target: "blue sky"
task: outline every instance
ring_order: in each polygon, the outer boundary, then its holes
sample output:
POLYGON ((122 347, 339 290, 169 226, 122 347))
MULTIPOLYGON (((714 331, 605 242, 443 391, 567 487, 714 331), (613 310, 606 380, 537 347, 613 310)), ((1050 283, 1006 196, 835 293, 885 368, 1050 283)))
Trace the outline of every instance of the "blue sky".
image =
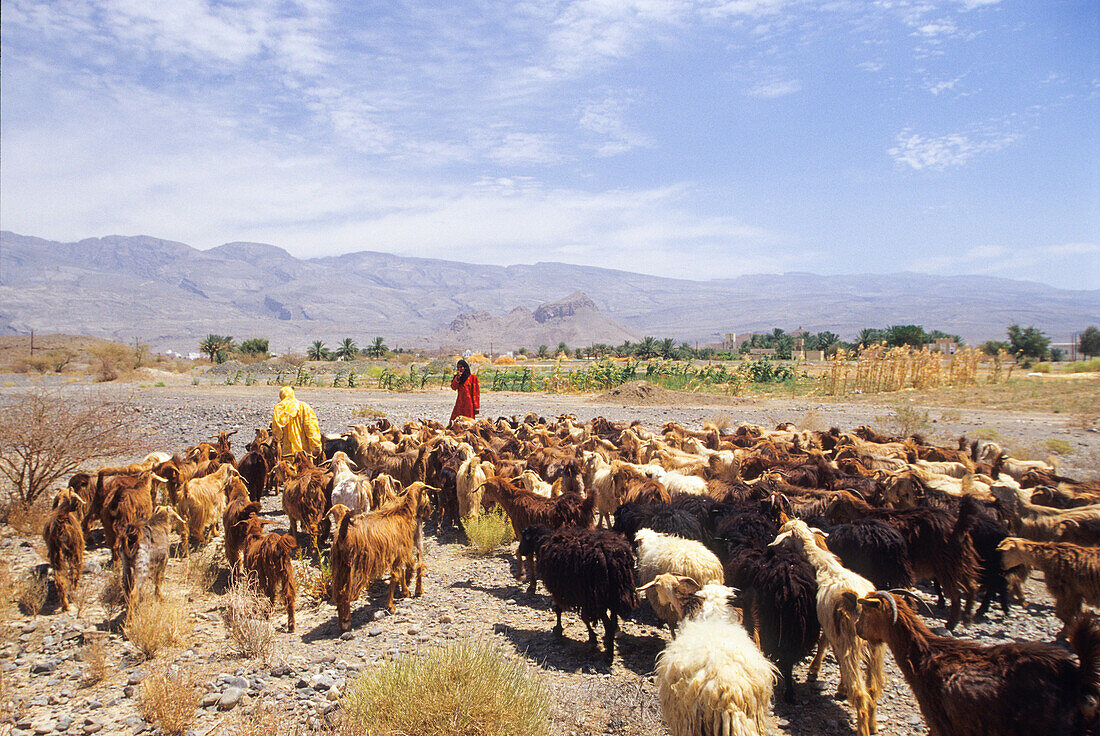
POLYGON ((711 278, 784 271, 972 273, 1030 279, 1070 288, 1100 288, 1100 5, 1094 1, 949 0, 860 2, 804 2, 777 0, 389 3, 270 0, 211 3, 198 0, 3 0, 0 30, 0 228, 63 241, 110 234, 149 234, 205 248, 240 240, 274 243, 301 257, 366 249, 496 264, 557 260, 689 278, 711 278))

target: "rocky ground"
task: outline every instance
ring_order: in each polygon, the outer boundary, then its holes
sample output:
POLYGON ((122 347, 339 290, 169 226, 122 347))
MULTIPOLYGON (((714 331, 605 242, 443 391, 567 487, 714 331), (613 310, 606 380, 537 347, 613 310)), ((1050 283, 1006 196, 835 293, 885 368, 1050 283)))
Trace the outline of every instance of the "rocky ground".
MULTIPOLYGON (((342 637, 337 631, 334 607, 300 593, 295 633, 286 633, 284 612, 277 608, 272 618, 278 629, 274 654, 267 662, 233 655, 220 614, 228 575, 218 540, 204 553, 170 563, 165 595, 187 607, 192 628, 185 644, 146 662, 119 631, 119 619, 96 600, 109 575, 109 555, 95 532, 77 605, 68 613, 60 613, 52 600, 36 618, 9 611, 0 627, 0 717, 14 736, 64 734, 138 734, 154 730, 137 708, 141 686, 150 673, 170 662, 197 673, 208 687, 192 732, 204 736, 266 711, 280 713, 279 727, 318 729, 336 714, 341 691, 360 671, 444 641, 489 640, 527 660, 545 675, 552 695, 552 734, 665 734, 652 677, 655 658, 668 638, 645 606, 622 626, 612 667, 587 647, 584 627, 574 615, 566 615, 566 639, 552 637, 554 618, 544 591, 529 596, 512 574, 514 545, 491 557, 474 555, 451 534, 425 538, 427 569, 423 598, 401 601, 394 616, 385 613, 376 588, 353 609, 353 629, 342 637), (90 685, 90 649, 101 641, 106 661, 106 679, 90 685), (213 583, 197 582, 203 561, 215 561, 213 583)), ((651 428, 673 420, 693 427, 718 416, 736 422, 809 421, 848 428, 874 421, 894 404, 854 405, 801 398, 718 399, 705 403, 647 401, 628 406, 629 398, 486 393, 483 398, 484 415, 571 412, 583 421, 600 414, 614 420, 638 419, 651 428)), ((210 437, 219 430, 239 429, 238 443, 268 421, 278 393, 273 386, 174 386, 142 388, 132 385, 65 385, 62 390, 102 392, 131 400, 151 428, 150 445, 175 450, 210 437)), ((951 437, 982 427, 995 429, 1008 440, 1035 443, 1055 436, 1074 446, 1063 468, 1088 473, 1100 438, 1053 415, 967 410, 964 416, 931 409, 936 436, 951 437)), ((385 415, 398 422, 421 416, 447 420, 453 395, 449 392, 399 394, 302 388, 297 395, 314 406, 325 432, 385 415)), ((805 683, 806 661, 796 671, 798 704, 775 703, 779 734, 851 734, 855 726, 848 706, 833 699, 838 672, 830 654, 818 683, 805 683)), ((988 642, 1051 641, 1059 627, 1041 581, 1032 580, 1026 588, 1033 605, 1027 610, 993 611, 986 622, 960 626, 955 634, 988 642)), ((888 655, 887 686, 879 708, 880 734, 913 734, 926 732, 909 689, 888 655)), ((6 526, 0 527, 0 555, 18 579, 43 565, 41 543, 6 526)), ((265 499, 266 514, 286 525, 278 500, 265 499)), ((923 612, 932 626, 943 626, 944 610, 927 607, 923 612)))

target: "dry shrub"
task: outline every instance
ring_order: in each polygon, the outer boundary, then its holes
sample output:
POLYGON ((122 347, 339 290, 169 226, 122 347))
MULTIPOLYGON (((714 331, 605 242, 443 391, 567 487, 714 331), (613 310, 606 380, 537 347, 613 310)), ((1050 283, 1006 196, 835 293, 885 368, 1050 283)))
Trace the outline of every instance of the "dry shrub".
POLYGON ((797 423, 798 428, 807 431, 824 431, 826 427, 823 419, 815 410, 811 409, 805 412, 802 417, 797 423))
POLYGON ((146 676, 143 682, 139 706, 146 720, 159 726, 164 732, 173 736, 181 736, 193 722, 204 692, 204 677, 197 671, 183 667, 173 668, 165 667, 146 676))
POLYGON ((127 346, 114 343, 108 343, 91 349, 96 378, 101 382, 107 382, 115 380, 123 373, 134 368, 136 364, 135 356, 133 350, 127 346))
POLYGON ((274 651, 275 639, 274 628, 269 620, 272 610, 272 605, 268 599, 257 592, 251 575, 240 575, 223 596, 221 612, 231 646, 242 656, 261 659, 265 663, 270 662, 274 651))
POLYGON ((6 522, 20 535, 37 537, 41 535, 51 512, 50 504, 45 496, 41 496, 33 502, 28 504, 21 501, 14 501, 6 508, 6 522))
POLYGON ((0 612, 5 620, 8 614, 14 607, 16 601, 17 587, 16 581, 9 567, 5 564, 0 564, 0 612))
POLYGON ((928 412, 906 406, 898 406, 891 409, 890 414, 878 417, 878 421, 886 430, 890 434, 900 437, 909 437, 914 434, 924 434, 931 428, 931 420, 928 412))
POLYGON ((142 654, 146 659, 153 659, 159 651, 184 643, 184 638, 191 630, 189 611, 185 603, 167 598, 157 600, 154 595, 138 593, 129 609, 123 629, 127 638, 142 654))
POLYGON ((106 581, 100 590, 98 600, 108 615, 112 619, 124 608, 125 604, 124 593, 121 581, 121 570, 119 569, 108 576, 106 581))
POLYGON ((37 576, 32 571, 16 584, 15 599, 21 611, 26 615, 37 616, 42 610, 46 602, 48 590, 48 584, 46 578, 37 576))
POLYGON ((386 412, 382 410, 377 409, 372 406, 367 405, 353 409, 352 416, 356 418, 363 418, 374 419, 381 418, 386 416, 386 412))
POLYGON ((220 575, 221 571, 221 557, 218 546, 213 544, 208 544, 187 557, 183 565, 183 578, 194 590, 200 596, 210 591, 220 575))
POLYGON ((485 555, 491 553, 501 546, 514 541, 514 533, 511 523, 506 515, 500 511, 495 509, 478 515, 465 518, 461 522, 471 546, 477 549, 479 553, 485 555))
POLYGON ((540 736, 548 734, 550 697, 542 677, 519 658, 505 656, 494 644, 480 641, 457 643, 391 661, 363 674, 346 688, 342 700, 343 713, 342 732, 366 736, 389 736, 399 734, 416 734, 420 736, 540 736))
POLYGON ((733 420, 731 416, 724 413, 722 413, 711 417, 704 422, 706 424, 712 424, 718 429, 720 433, 723 433, 733 425, 733 420))
POLYGON ((83 646, 81 652, 81 658, 86 665, 83 678, 83 684, 89 688, 105 680, 109 673, 109 668, 106 655, 107 651, 103 638, 97 636, 83 646))
POLYGON ((11 485, 10 500, 24 504, 31 504, 55 483, 72 475, 84 464, 91 464, 100 459, 135 454, 145 449, 140 425, 128 403, 87 396, 83 397, 64 394, 57 390, 33 389, 6 397, 0 404, 0 473, 11 485))
POLYGON ((1065 440, 1057 438, 1050 438, 1043 441, 1043 447, 1048 451, 1060 455, 1066 455, 1074 453, 1075 449, 1072 444, 1065 440))

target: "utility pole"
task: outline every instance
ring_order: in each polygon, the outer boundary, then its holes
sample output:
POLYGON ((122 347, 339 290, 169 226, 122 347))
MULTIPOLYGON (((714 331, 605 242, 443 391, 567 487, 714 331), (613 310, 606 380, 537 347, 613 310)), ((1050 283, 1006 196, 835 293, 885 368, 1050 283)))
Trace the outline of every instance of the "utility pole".
POLYGON ((30 332, 30 355, 33 356, 34 344, 34 332, 33 328, 30 332))

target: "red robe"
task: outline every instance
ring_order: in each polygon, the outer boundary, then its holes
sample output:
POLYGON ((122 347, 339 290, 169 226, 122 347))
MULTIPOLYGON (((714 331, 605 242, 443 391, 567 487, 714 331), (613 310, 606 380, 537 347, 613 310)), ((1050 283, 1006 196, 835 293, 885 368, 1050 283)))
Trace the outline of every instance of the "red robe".
POLYGON ((451 422, 458 416, 473 417, 480 408, 480 391, 478 379, 476 375, 471 374, 467 379, 464 384, 460 385, 458 375, 452 379, 451 388, 458 392, 455 405, 450 418, 451 422))

